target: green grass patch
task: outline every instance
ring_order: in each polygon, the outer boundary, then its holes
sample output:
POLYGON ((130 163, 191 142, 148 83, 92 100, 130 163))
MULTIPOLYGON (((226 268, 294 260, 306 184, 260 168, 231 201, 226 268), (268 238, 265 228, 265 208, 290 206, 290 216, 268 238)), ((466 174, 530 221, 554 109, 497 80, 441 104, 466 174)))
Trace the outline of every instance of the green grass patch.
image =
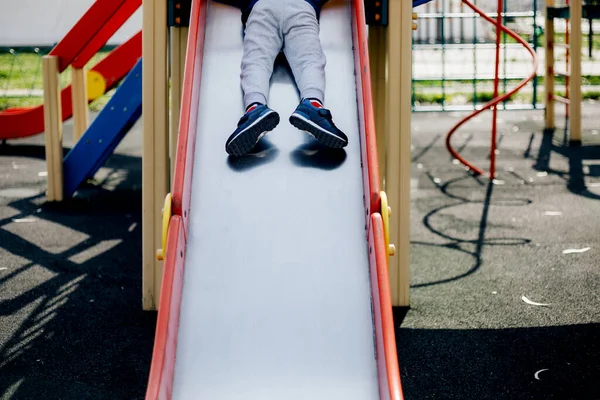
POLYGON ((8 53, 0 53, 0 89, 4 90, 17 89, 21 89, 42 88, 42 55, 35 53, 16 53, 12 54, 8 53))
MULTIPOLYGON (((44 53, 31 51, 27 52, 21 52, 4 50, 0 50, 0 90, 31 89, 36 89, 40 90, 43 88, 42 59, 44 53)), ((60 76, 61 87, 64 87, 70 84, 71 76, 71 67, 68 67, 60 76)), ((107 55, 109 51, 101 51, 93 57, 86 66, 88 70, 107 55)))
MULTIPOLYGON (((451 104, 464 104, 471 103, 483 104, 487 103, 493 99, 493 92, 483 91, 478 93, 454 92, 445 96, 438 93, 432 94, 414 94, 414 102, 419 105, 432 104, 436 105, 451 104)), ((532 93, 525 93, 519 92, 509 98, 505 103, 532 103, 532 93)), ((582 100, 592 100, 596 101, 600 100, 600 91, 591 90, 587 92, 582 92, 582 100)), ((544 100, 542 92, 537 93, 536 103, 543 105, 544 100)), ((565 97, 565 92, 560 90, 555 93, 559 96, 565 97)))
MULTIPOLYGON (((6 97, 0 98, 0 111, 5 110, 11 108, 17 108, 34 106, 43 105, 43 97, 35 96, 31 96, 29 97, 6 97)), ((111 97, 111 93, 104 95, 90 103, 89 107, 90 111, 95 112, 101 111, 103 107, 107 104, 111 97)))
POLYGON ((41 105, 43 102, 43 97, 5 97, 0 99, 0 111, 10 108, 21 107, 25 107, 41 105))
MULTIPOLYGON (((43 98, 38 94, 43 88, 42 57, 50 50, 36 52, 31 50, 27 51, 0 49, 0 110, 4 110, 9 108, 34 106, 43 104, 43 98), (17 93, 9 93, 12 91, 20 91, 24 92, 23 94, 17 93), (33 90, 34 91, 31 96, 24 95, 33 90), (2 97, 2 93, 8 92, 7 96, 2 97)), ((97 99, 90 104, 90 111, 100 111, 110 98, 110 93, 97 99)), ((60 83, 62 88, 71 84, 71 67, 68 67, 60 76, 60 83)), ((85 67, 89 70, 109 53, 108 49, 100 52, 93 57, 85 67)))
MULTIPOLYGON (((422 88, 441 88, 443 84, 447 88, 455 87, 458 85, 474 85, 474 81, 473 79, 459 79, 455 80, 417 80, 412 83, 415 90, 422 88)), ((596 86, 600 86, 600 76, 590 75, 582 75, 582 85, 596 86)), ((504 85, 505 83, 510 87, 519 84, 523 79, 501 79, 499 84, 504 85)), ((475 85, 486 84, 493 84, 493 79, 476 79, 475 85)), ((565 84, 567 79, 563 76, 555 76, 555 84, 565 84)), ((537 76, 537 82, 539 86, 543 86, 545 81, 545 76, 537 76)))

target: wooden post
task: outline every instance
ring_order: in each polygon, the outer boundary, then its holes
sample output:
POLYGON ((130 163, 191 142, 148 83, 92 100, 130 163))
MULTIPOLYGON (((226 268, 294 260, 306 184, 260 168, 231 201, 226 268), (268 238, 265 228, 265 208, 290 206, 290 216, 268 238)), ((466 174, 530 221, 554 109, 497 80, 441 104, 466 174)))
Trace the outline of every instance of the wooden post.
POLYGON ((170 176, 172 180, 173 178, 176 154, 178 131, 181 106, 182 89, 184 73, 188 33, 189 29, 186 27, 171 27, 171 114, 170 123, 170 176))
POLYGON ((549 8, 554 7, 554 0, 546 0, 545 40, 545 74, 544 78, 545 94, 544 98, 545 112, 545 130, 550 131, 555 129, 555 118, 554 101, 553 99, 555 83, 554 70, 554 19, 549 14, 549 8))
POLYGON ((160 301, 159 296, 162 277, 162 263, 156 259, 156 250, 161 247, 161 230, 162 224, 161 211, 168 188, 168 94, 167 47, 168 43, 167 30, 167 2, 163 0, 143 0, 143 99, 142 114, 143 134, 142 179, 142 217, 143 239, 142 305, 144 310, 156 310, 160 301))
POLYGON ((379 169, 381 177, 381 186, 385 191, 386 176, 385 178, 386 164, 386 107, 386 93, 387 79, 386 75, 387 57, 387 28, 380 26, 369 26, 369 49, 372 93, 374 104, 374 116, 377 134, 377 149, 378 153, 379 169))
POLYGON ((73 120, 73 134, 74 142, 78 141, 88 128, 89 121, 88 108, 87 83, 87 77, 84 68, 73 68, 72 73, 72 98, 73 120))
POLYGON ((582 101, 581 86, 581 71, 582 49, 582 0, 571 0, 570 7, 571 40, 570 47, 571 60, 570 65, 570 79, 568 91, 570 95, 569 114, 570 136, 570 145, 581 145, 581 105, 582 101))
POLYGON ((412 2, 401 0, 390 0, 388 13, 389 23, 385 28, 371 27, 369 31, 369 45, 371 60, 372 84, 374 92, 376 127, 378 131, 378 153, 383 181, 383 188, 386 192, 392 212, 390 224, 390 242, 396 245, 396 255, 389 258, 389 272, 393 306, 409 306, 410 302, 409 290, 410 282, 410 201, 411 137, 411 96, 412 64, 412 41, 413 19, 412 2))
POLYGON ((47 174, 47 192, 46 196, 48 201, 63 201, 63 175, 62 162, 63 158, 62 143, 62 114, 60 93, 59 72, 59 59, 55 56, 44 56, 42 61, 43 75, 44 103, 44 121, 47 174))

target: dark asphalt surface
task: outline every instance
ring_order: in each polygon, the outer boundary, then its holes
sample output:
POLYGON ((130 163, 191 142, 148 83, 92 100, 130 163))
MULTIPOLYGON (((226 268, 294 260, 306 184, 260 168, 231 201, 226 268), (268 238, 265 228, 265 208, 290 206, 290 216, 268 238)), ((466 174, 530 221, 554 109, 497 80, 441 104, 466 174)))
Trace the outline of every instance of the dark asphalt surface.
MULTIPOLYGON (((600 106, 584 107, 584 148, 563 147, 563 131, 557 131, 554 136, 543 136, 543 111, 500 112, 497 185, 491 185, 483 178, 476 179, 451 159, 445 147, 445 134, 464 114, 416 114, 413 121, 413 145, 411 231, 411 309, 398 315, 397 339, 403 384, 407 399, 600 399, 600 139, 597 115, 600 106), (564 250, 591 248, 583 253, 562 254, 564 250), (525 303, 521 296, 548 306, 536 306, 525 303)), ((454 135, 452 142, 466 159, 488 170, 491 121, 489 113, 466 125, 454 135)))
MULTIPOLYGON (((484 178, 473 178, 459 165, 454 164, 444 148, 444 134, 458 118, 457 114, 414 114, 413 129, 411 256, 411 309, 397 311, 397 340, 403 385, 406 399, 600 399, 600 187, 600 135, 595 131, 599 106, 584 107, 585 146, 580 149, 564 149, 559 131, 553 139, 542 136, 542 111, 501 113, 498 185, 489 186, 484 178), (522 296, 548 306, 526 305, 522 296), (586 252, 563 254, 563 250, 589 248, 586 252)), ((97 176, 96 183, 81 189, 74 198, 57 207, 44 204, 45 168, 42 137, 0 145, 0 399, 143 399, 150 365, 156 313, 141 311, 141 135, 137 124, 97 176)), ((464 127, 455 136, 455 145, 468 158, 487 168, 490 123, 488 115, 464 127)), ((70 138, 69 123, 64 136, 70 138)))
MULTIPOLYGON (((0 146, 0 280, 0 399, 143 399, 151 360, 156 313, 141 311, 141 185, 140 132, 135 129, 119 147, 118 152, 97 175, 96 183, 80 190, 75 198, 57 206, 44 203, 45 167, 43 142, 41 136, 0 146)), ((65 139, 72 136, 67 124, 65 139)))

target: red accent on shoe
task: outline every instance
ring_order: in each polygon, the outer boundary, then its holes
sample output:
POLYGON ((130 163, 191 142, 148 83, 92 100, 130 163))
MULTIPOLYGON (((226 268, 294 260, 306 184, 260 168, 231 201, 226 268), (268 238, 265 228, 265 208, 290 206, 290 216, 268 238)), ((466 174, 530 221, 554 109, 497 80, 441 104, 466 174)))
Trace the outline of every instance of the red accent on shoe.
POLYGON ((311 105, 312 105, 317 108, 321 108, 324 106, 321 103, 315 100, 310 100, 311 105))
POLYGON ((259 106, 256 104, 251 106, 246 110, 246 113, 250 112, 259 106))

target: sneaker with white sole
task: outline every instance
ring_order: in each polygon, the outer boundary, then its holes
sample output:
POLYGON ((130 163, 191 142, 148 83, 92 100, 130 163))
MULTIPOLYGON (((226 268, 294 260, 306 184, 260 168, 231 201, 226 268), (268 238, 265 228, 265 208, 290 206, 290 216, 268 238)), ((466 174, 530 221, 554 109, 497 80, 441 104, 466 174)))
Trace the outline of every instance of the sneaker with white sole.
POLYGON ((251 151, 262 137, 268 132, 272 130, 279 124, 280 120, 279 114, 275 111, 263 104, 249 106, 247 111, 240 119, 236 129, 226 142, 226 150, 228 154, 239 157, 244 155, 251 151))
POLYGON ((328 109, 324 108, 318 100, 308 99, 303 99, 289 119, 291 124, 297 128, 306 132, 315 138, 325 146, 331 148, 342 148, 347 146, 348 142, 347 136, 334 124, 331 113, 328 109))

